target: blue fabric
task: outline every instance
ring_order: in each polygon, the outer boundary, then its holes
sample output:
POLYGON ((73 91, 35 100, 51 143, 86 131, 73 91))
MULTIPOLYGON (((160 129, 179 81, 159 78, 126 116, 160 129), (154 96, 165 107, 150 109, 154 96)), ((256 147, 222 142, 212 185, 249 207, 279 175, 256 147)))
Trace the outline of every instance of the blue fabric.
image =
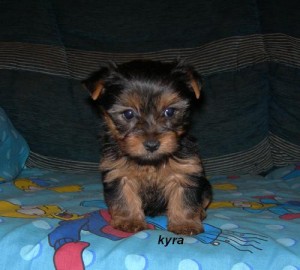
POLYGON ((214 189, 214 200, 209 209, 207 218, 204 222, 205 233, 189 237, 172 234, 166 230, 167 218, 163 216, 152 218, 146 217, 149 229, 135 234, 124 233, 113 229, 109 224, 109 218, 104 201, 98 173, 84 173, 78 174, 32 169, 25 169, 13 182, 0 184, 0 246, 1 250, 0 269, 16 269, 20 270, 39 269, 61 269, 154 270, 160 269, 169 270, 204 270, 269 269, 276 270, 291 269, 295 270, 300 268, 300 236, 299 232, 300 220, 300 163, 272 171, 264 177, 256 175, 217 175, 209 177, 214 189))
POLYGON ((2 108, 0 106, 0 181, 8 181, 14 179, 20 172, 24 166, 26 160, 29 154, 29 148, 25 140, 13 126, 11 122, 2 108))

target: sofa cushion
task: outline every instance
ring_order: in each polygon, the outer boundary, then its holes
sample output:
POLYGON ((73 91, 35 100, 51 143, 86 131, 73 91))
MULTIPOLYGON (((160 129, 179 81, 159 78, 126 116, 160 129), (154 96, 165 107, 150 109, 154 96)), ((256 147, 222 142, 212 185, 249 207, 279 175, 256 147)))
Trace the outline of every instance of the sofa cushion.
POLYGON ((14 127, 4 111, 0 106, 0 181, 6 181, 13 180, 20 172, 24 166, 26 160, 29 154, 29 148, 25 140, 21 135, 14 127))
POLYGON ((270 134, 270 140, 273 159, 276 166, 280 166, 291 163, 296 160, 299 160, 300 156, 300 93, 299 89, 300 81, 300 72, 298 68, 285 66, 274 63, 270 65, 270 91, 272 97, 270 101, 270 118, 269 122, 270 134))
POLYGON ((172 1, 149 3, 136 1, 130 5, 114 0, 103 5, 102 1, 93 1, 88 5, 68 0, 39 2, 31 0, 17 6, 12 1, 4 1, 0 13, 4 19, 0 27, 0 75, 3 79, 0 84, 0 105, 8 112, 14 124, 26 138, 33 154, 28 160, 32 166, 36 165, 50 168, 66 167, 64 160, 69 161, 69 168, 87 168, 86 164, 98 162, 100 157, 98 136, 102 136, 101 121, 95 107, 90 104, 89 94, 80 86, 80 81, 99 68, 99 64, 111 61, 121 63, 138 58, 168 61, 180 58, 192 65, 203 75, 204 85, 200 102, 196 108, 191 127, 199 142, 200 151, 207 174, 248 173, 259 173, 269 170, 272 166, 285 165, 299 161, 300 157, 299 124, 299 71, 300 63, 299 50, 300 32, 298 26, 297 1, 284 2, 276 0, 272 1, 232 1, 225 5, 220 1, 192 1, 188 2, 172 1))

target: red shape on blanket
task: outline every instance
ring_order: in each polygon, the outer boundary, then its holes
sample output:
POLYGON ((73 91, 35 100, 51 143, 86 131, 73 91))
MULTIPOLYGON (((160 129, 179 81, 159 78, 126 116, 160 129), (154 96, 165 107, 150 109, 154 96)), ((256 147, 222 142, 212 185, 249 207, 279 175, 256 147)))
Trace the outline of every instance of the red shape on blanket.
POLYGON ((84 264, 82 258, 82 254, 85 248, 89 246, 89 243, 83 242, 69 242, 71 243, 67 243, 60 248, 55 252, 54 259, 55 269, 58 270, 83 270, 85 269, 84 264))
POLYGON ((299 219, 300 217, 300 213, 287 213, 289 214, 285 214, 279 217, 282 219, 287 220, 299 219))

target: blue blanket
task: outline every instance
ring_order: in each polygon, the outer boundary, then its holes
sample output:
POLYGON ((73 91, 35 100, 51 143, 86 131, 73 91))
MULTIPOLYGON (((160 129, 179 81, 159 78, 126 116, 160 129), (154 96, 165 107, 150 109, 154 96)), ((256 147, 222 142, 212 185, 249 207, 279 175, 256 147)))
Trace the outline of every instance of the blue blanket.
POLYGON ((14 182, 1 182, 0 187, 0 246, 1 250, 0 269, 66 269, 70 270, 85 269, 150 270, 165 269, 192 270, 221 269, 225 270, 248 269, 296 270, 300 268, 300 164, 275 170, 265 176, 249 175, 242 176, 234 175, 209 177, 214 189, 214 200, 208 211, 208 216, 204 223, 205 232, 196 236, 180 236, 166 231, 166 216, 147 218, 149 229, 135 234, 126 233, 113 229, 109 224, 110 217, 103 199, 102 187, 99 174, 93 173, 75 174, 35 169, 25 169, 14 182))

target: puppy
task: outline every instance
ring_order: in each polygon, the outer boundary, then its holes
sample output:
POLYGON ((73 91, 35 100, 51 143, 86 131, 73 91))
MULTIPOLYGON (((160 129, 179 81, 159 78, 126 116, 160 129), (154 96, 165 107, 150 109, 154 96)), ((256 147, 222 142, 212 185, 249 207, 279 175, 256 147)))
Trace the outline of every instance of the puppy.
POLYGON ((114 228, 128 232, 136 232, 147 228, 144 215, 152 216, 166 214, 168 218, 168 230, 178 234, 191 235, 203 232, 202 220, 206 217, 205 211, 212 199, 212 192, 211 185, 204 176, 196 142, 186 131, 189 123, 190 105, 192 98, 200 98, 200 77, 193 68, 179 62, 171 62, 165 63, 147 60, 137 60, 126 63, 107 67, 103 67, 88 78, 83 83, 90 92, 93 100, 97 100, 102 110, 106 133, 103 145, 103 155, 100 166, 104 188, 104 196, 112 218, 110 223, 114 228))

